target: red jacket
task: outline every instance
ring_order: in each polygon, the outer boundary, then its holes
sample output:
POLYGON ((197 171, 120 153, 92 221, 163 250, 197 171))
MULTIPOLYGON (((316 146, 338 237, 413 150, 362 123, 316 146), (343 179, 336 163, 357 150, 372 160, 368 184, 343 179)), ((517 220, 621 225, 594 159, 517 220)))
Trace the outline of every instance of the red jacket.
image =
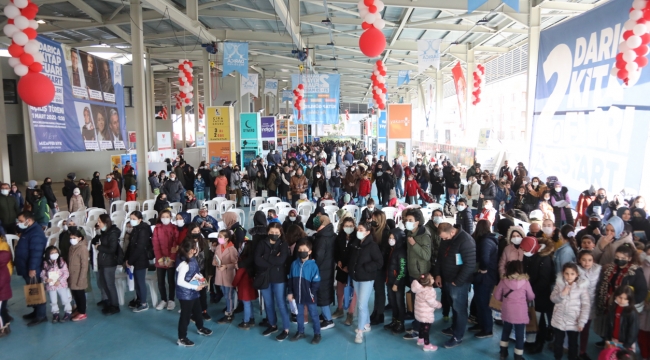
POLYGON ((578 201, 576 205, 576 210, 578 214, 574 222, 574 226, 577 226, 580 221, 581 226, 587 226, 589 223, 589 214, 586 213, 588 208, 595 199, 595 196, 586 195, 585 192, 580 194, 578 201))
POLYGON ((137 190, 136 192, 132 192, 129 190, 126 195, 126 201, 137 201, 137 190))
POLYGON ((370 194, 371 192, 371 184, 369 180, 365 179, 361 179, 359 185, 359 196, 366 196, 370 194))
POLYGON ((118 181, 114 179, 113 179, 109 182, 110 181, 105 181, 103 186, 104 190, 104 195, 108 197, 109 198, 120 198, 120 190, 118 185, 118 181))
POLYGON ((406 196, 417 196, 418 194, 418 188, 419 188, 418 184, 416 180, 407 180, 405 183, 405 192, 406 196))
POLYGON ((235 278, 232 283, 237 289, 237 295, 239 300, 246 301, 252 301, 258 299, 258 291, 253 288, 252 281, 245 268, 239 268, 236 272, 235 278))
POLYGON ((188 231, 188 227, 187 225, 180 229, 179 230, 177 226, 178 233, 176 245, 179 246, 180 246, 187 236, 188 231))
POLYGON ((155 266, 158 268, 168 268, 158 262, 158 260, 164 257, 168 257, 174 261, 176 257, 176 252, 172 252, 172 247, 177 247, 178 230, 176 226, 171 224, 165 225, 160 223, 155 226, 153 234, 152 241, 155 257, 155 266))

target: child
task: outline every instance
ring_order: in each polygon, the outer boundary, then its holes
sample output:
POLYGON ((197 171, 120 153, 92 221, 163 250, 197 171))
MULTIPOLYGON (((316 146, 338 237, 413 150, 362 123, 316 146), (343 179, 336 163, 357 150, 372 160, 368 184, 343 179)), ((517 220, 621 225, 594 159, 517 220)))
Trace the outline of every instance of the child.
POLYGON ((434 311, 442 307, 442 304, 436 300, 436 293, 433 287, 434 281, 431 274, 422 274, 419 279, 413 280, 411 287, 412 292, 416 294, 414 308, 415 316, 416 320, 420 322, 419 335, 417 345, 422 346, 424 351, 436 351, 438 347, 430 343, 429 336, 429 332, 434 319, 434 311))
POLYGON ((524 274, 522 261, 517 260, 506 263, 506 269, 505 276, 499 283, 494 291, 494 298, 502 302, 502 310, 501 315, 503 323, 503 327, 500 345, 500 360, 506 360, 508 356, 509 337, 514 327, 516 343, 514 353, 515 360, 523 360, 523 356, 525 337, 525 326, 529 323, 528 308, 528 302, 534 301, 535 297, 530 284, 528 275, 524 274))
POLYGON ((69 271, 68 284, 73 298, 77 306, 76 311, 77 315, 72 316, 72 321, 76 322, 87 319, 86 310, 86 301, 85 290, 88 286, 88 271, 89 267, 88 244, 79 230, 70 231, 70 243, 68 271, 69 271))
POLYGON ((575 263, 565 263, 562 268, 561 274, 558 274, 555 286, 550 298, 553 303, 555 303, 551 324, 554 329, 554 351, 555 359, 558 360, 563 357, 563 348, 565 333, 568 337, 569 359, 577 359, 578 355, 578 335, 584 328, 588 322, 591 308, 591 303, 589 295, 589 281, 580 277, 578 268, 575 263))
MULTIPOLYGON (((255 273, 254 258, 254 250, 251 242, 245 241, 240 246, 240 251, 237 270, 232 283, 237 289, 238 300, 243 301, 244 311, 243 321, 237 327, 246 331, 255 326, 255 322, 254 315, 252 311, 252 301, 258 299, 258 291, 254 288, 252 284, 255 273)), ((218 245, 214 246, 212 251, 216 252, 218 245)))
POLYGON ((70 205, 69 212, 71 213, 85 209, 85 206, 79 188, 75 188, 73 191, 73 195, 70 199, 70 205))
POLYGON ((9 249, 8 244, 4 238, 4 236, 0 236, 0 338, 4 337, 10 334, 10 324, 11 318, 8 313, 8 300, 12 298, 11 281, 11 275, 13 267, 12 260, 12 255, 9 249))
POLYGON ((639 321, 638 315, 633 302, 634 298, 632 289, 629 286, 625 285, 617 288, 614 294, 615 301, 610 307, 607 316, 607 320, 605 338, 611 346, 615 346, 621 348, 631 350, 638 337, 639 321))
MULTIPOLYGON (((281 223, 278 218, 276 211, 277 210, 271 209, 269 209, 267 215, 267 220, 269 224, 274 222, 280 224, 282 224, 281 223)), ((304 194, 303 194, 303 195, 307 196, 304 194)))
POLYGON ((250 181, 248 175, 244 175, 241 182, 241 189, 242 197, 244 202, 244 206, 249 206, 250 194, 250 181))
POLYGON ((196 197, 196 199, 200 201, 204 200, 205 196, 204 194, 205 192, 205 188, 206 184, 203 178, 202 177, 201 173, 198 173, 196 178, 194 182, 194 193, 196 197))
POLYGON ((634 352, 616 347, 611 348, 607 348, 601 351, 599 355, 598 360, 635 360, 635 354, 634 352))
POLYGON ((215 255, 212 263, 216 268, 215 280, 214 284, 220 286, 226 300, 226 309, 225 316, 220 319, 217 323, 224 324, 230 324, 233 320, 234 309, 233 302, 234 297, 233 292, 233 282, 235 275, 235 270, 238 260, 238 252, 234 245, 234 234, 229 230, 221 230, 218 235, 218 244, 216 248, 215 255))
POLYGON ((595 247, 596 242, 594 237, 590 235, 584 235, 581 239, 581 250, 593 251, 595 247))
MULTIPOLYGON (((650 358, 650 308, 647 304, 648 299, 646 299, 646 305, 641 313, 639 317, 639 328, 638 343, 640 350, 642 359, 646 359, 650 358)), ((650 284, 650 247, 648 247, 643 254, 641 254, 642 267, 646 282, 650 284)))
POLYGON ((399 204, 399 200, 394 189, 392 189, 390 190, 388 206, 397 208, 397 207, 399 204))
POLYGON ((297 341, 305 337, 304 332, 304 308, 307 307, 313 323, 314 335, 311 344, 317 344, 321 341, 320 324, 316 295, 317 295, 321 280, 318 267, 315 261, 309 259, 312 252, 312 242, 308 239, 306 239, 299 243, 297 250, 297 259, 292 262, 289 275, 287 300, 292 303, 295 294, 295 302, 297 309, 297 318, 302 320, 297 322, 298 328, 296 333, 289 341, 297 341))
POLYGON ((393 334, 400 335, 404 332, 405 306, 405 301, 406 269, 406 259, 407 255, 406 246, 406 235, 400 228, 391 230, 388 241, 390 248, 387 270, 387 276, 388 300, 393 312, 392 321, 390 324, 383 326, 387 330, 391 330, 393 334))
POLYGON ((366 208, 362 211, 361 216, 361 222, 373 221, 372 220, 372 215, 375 209, 375 202, 373 198, 369 198, 371 199, 368 199, 366 208))
POLYGON ((586 352, 589 336, 589 331, 592 319, 594 319, 596 315, 596 301, 595 303, 596 295, 596 287, 600 276, 601 268, 602 268, 599 264, 595 263, 593 255, 590 250, 582 250, 578 255, 580 278, 585 279, 589 282, 588 291, 591 308, 589 319, 580 334, 580 358, 584 360, 589 360, 586 352))
POLYGON ((136 187, 135 185, 131 185, 128 192, 127 193, 126 197, 126 201, 136 201, 137 197, 137 192, 136 187))
POLYGON ((418 190, 419 185, 415 179, 413 174, 410 174, 407 180, 404 185, 406 198, 406 202, 411 205, 412 204, 417 204, 417 200, 418 190))
POLYGON ((208 336, 212 334, 211 330, 204 327, 200 301, 199 303, 200 292, 207 284, 193 279, 202 279, 199 269, 199 265, 195 257, 199 251, 196 247, 193 239, 185 239, 181 245, 179 251, 179 258, 185 259, 177 266, 176 291, 176 295, 181 305, 181 309, 178 327, 178 338, 177 343, 179 346, 190 347, 195 344, 187 338, 187 328, 191 317, 193 317, 199 335, 208 336))
POLYGON ((49 246, 45 251, 43 257, 43 264, 41 274, 41 278, 45 286, 45 290, 48 291, 50 298, 53 318, 52 323, 62 322, 63 323, 71 320, 71 314, 72 310, 68 290, 67 280, 69 276, 69 273, 67 265, 61 256, 58 249, 54 246, 49 246), (59 309, 57 301, 57 295, 60 297, 63 304, 65 313, 62 319, 59 315, 59 309))
POLYGON ((366 202, 368 199, 370 195, 371 191, 371 182, 370 182, 368 173, 364 174, 363 174, 361 179, 359 183, 359 189, 358 194, 359 206, 365 206, 366 202))

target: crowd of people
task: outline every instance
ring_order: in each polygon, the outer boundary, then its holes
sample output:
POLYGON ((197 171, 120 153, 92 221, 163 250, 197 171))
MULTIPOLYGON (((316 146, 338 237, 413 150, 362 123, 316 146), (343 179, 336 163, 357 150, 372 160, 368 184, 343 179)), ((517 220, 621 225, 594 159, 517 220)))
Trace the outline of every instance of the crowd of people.
MULTIPOLYGON (((106 316, 120 313, 115 280, 118 266, 133 274, 136 297, 128 305, 135 313, 149 310, 145 280, 148 270, 156 271, 160 300, 155 309, 172 311, 180 303, 177 344, 192 347, 186 331, 193 320, 200 335, 212 334, 205 323, 211 319, 209 303, 226 303, 218 324, 232 324, 236 314, 243 313, 238 329, 248 330, 260 324, 263 335, 295 341, 305 338, 305 323, 311 320, 313 330, 312 345, 322 342, 322 332, 337 325, 334 320, 344 318, 341 325, 352 326, 356 315, 354 341, 361 344, 374 325, 415 342, 426 351, 436 351, 429 334, 436 310, 441 308, 443 321, 451 323, 441 332, 449 338, 444 348, 460 346, 470 331, 477 339, 493 337, 494 324, 501 325, 500 359, 507 359, 510 339, 514 340, 514 359, 522 360, 524 352, 541 353, 549 342, 556 360, 562 358, 566 347, 570 359, 589 360, 587 343, 592 332, 601 338, 596 346, 619 349, 619 359, 630 358, 639 349, 642 359, 650 359, 650 306, 645 306, 650 282, 650 246, 645 247, 650 230, 644 198, 625 190, 608 201, 605 189, 585 189, 574 207, 566 187, 555 177, 531 179, 522 162, 511 171, 507 161, 493 174, 478 165, 457 168, 449 161, 417 157, 407 165, 368 153, 358 144, 329 142, 300 145, 282 153, 273 151, 244 165, 224 160, 210 167, 203 161, 196 170, 180 157, 168 162, 168 170, 150 174, 148 190, 138 185, 131 165, 108 174, 103 184, 96 171, 89 184, 69 173, 63 191, 70 211, 93 207, 103 208, 122 197, 122 189, 135 199, 139 190, 155 193, 157 217, 147 222, 139 210, 129 213, 124 233, 108 214, 99 215, 92 239, 71 219, 64 221, 57 244, 48 244, 44 233, 58 207, 49 177, 39 186, 31 180, 24 197, 13 183, 0 185, 0 217, 3 234, 19 234, 17 244, 0 243, 0 337, 8 336, 12 320, 6 304, 11 297, 10 275, 14 268, 26 283, 43 283, 50 299, 52 322, 82 321, 87 318, 86 294, 94 269, 101 300, 98 304, 106 316), (238 207, 245 206, 256 196, 277 197, 296 206, 311 202, 314 209, 306 220, 292 209, 282 223, 275 211, 251 213, 254 226, 246 230, 235 212, 224 212, 221 228, 201 200, 234 195, 238 207), (257 324, 251 308, 261 295, 267 315, 257 324), (332 219, 322 200, 334 200, 341 208, 332 219), (342 207, 357 204, 362 209, 359 218, 342 207), (182 212, 172 213, 171 202, 183 202, 182 212), (429 215, 423 209, 431 202, 441 202, 429 215), (385 207, 393 208, 402 216, 386 217, 385 207), (192 220, 188 209, 200 210, 192 220), (529 224, 528 232, 514 222, 529 224), (9 246, 15 246, 15 258, 11 257, 9 246), (291 322, 298 324, 291 336, 291 322), (384 316, 390 309, 390 322, 384 316)), ((45 303, 23 317, 31 327, 48 321, 45 303)))

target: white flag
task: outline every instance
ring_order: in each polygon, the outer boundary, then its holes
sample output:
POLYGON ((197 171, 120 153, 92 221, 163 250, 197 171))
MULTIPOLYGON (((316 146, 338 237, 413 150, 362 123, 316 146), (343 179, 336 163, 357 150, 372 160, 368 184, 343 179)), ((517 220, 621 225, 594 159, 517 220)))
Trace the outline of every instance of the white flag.
POLYGON ((419 73, 423 72, 431 66, 433 65, 436 69, 439 69, 440 63, 440 47, 442 40, 440 39, 424 39, 417 41, 418 53, 418 61, 419 73))
POLYGON ((266 79, 265 81, 264 94, 271 93, 275 96, 277 96, 278 84, 278 80, 272 79, 266 79))
POLYGON ((241 84, 240 89, 240 95, 243 96, 247 94, 247 93, 251 93, 254 97, 258 97, 258 74, 249 73, 248 76, 240 75, 240 80, 241 84))

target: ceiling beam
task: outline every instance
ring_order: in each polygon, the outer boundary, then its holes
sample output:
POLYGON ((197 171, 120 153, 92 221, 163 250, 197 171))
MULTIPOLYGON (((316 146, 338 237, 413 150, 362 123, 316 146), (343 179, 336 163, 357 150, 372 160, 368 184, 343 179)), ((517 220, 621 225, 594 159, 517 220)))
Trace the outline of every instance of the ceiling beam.
POLYGON ((131 35, 125 31, 120 28, 119 26, 115 25, 107 25, 106 28, 125 41, 130 44, 131 44, 131 35))
POLYGON ((295 23, 292 18, 288 8, 284 2, 285 1, 272 1, 271 4, 274 8, 275 12, 278 16, 281 21, 290 35, 294 43, 299 49, 303 48, 307 44, 304 44, 300 33, 300 25, 295 23))
MULTIPOLYGON (((50 24, 44 24, 40 25, 38 31, 41 33, 64 31, 71 31, 87 29, 93 29, 101 25, 96 22, 88 23, 82 23, 75 21, 57 21, 50 24)), ((131 21, 129 14, 122 14, 114 17, 114 19, 109 21, 104 21, 102 25, 128 25, 131 21)), ((148 21, 161 20, 162 16, 156 11, 143 11, 143 21, 148 21)))
MULTIPOLYGON (((402 7, 406 8, 413 7, 418 9, 442 10, 466 13, 468 9, 466 1, 460 0, 429 0, 423 1, 401 0, 383 0, 385 6, 402 7)), ((488 0, 486 3, 473 12, 477 14, 489 12, 502 4, 502 0, 488 0)), ((529 0, 519 0, 520 6, 520 14, 528 15, 529 0)), ((359 0, 328 0, 328 2, 346 4, 356 5, 359 0)))
POLYGON ((181 27, 193 35, 199 37, 203 41, 213 42, 217 40, 199 21, 193 20, 166 0, 143 0, 153 7, 158 13, 170 18, 172 22, 181 27))
POLYGON ((600 4, 577 3, 554 1, 548 1, 548 0, 539 4, 539 7, 550 10, 571 11, 587 11, 592 9, 600 4))
POLYGON ((246 11, 238 11, 216 10, 203 10, 199 12, 199 16, 204 17, 232 18, 243 19, 271 20, 275 20, 276 18, 275 14, 267 14, 258 12, 246 11))
POLYGON ((82 0, 68 0, 70 3, 99 23, 103 23, 103 19, 101 14, 91 6, 82 0))

